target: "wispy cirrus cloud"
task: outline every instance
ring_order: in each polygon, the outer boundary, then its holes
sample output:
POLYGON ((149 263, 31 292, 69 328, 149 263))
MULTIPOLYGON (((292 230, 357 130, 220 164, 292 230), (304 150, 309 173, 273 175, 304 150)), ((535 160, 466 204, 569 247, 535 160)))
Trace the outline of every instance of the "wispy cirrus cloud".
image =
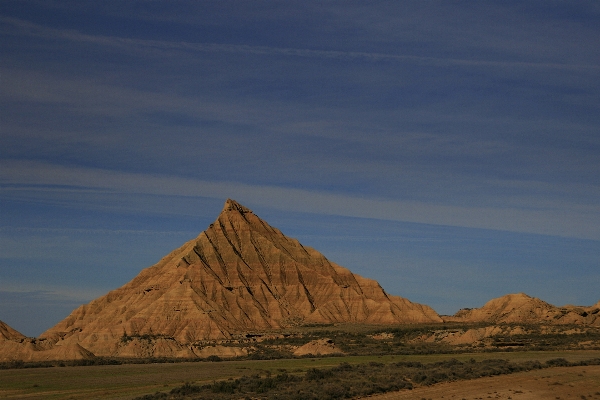
MULTIPOLYGON (((39 227, 12 227, 0 226, 0 232, 7 231, 13 232, 34 233, 71 234, 69 235, 80 234, 99 234, 122 235, 156 235, 160 236, 167 235, 180 235, 194 233, 190 231, 171 231, 149 230, 116 229, 97 229, 87 228, 83 229, 79 228, 53 228, 45 227, 47 228, 39 227)), ((41 187, 37 190, 43 190, 41 187)))
MULTIPOLYGON (((83 303, 105 294, 104 290, 96 288, 88 288, 78 289, 71 286, 62 287, 50 284, 28 284, 21 282, 12 282, 0 284, 0 297, 6 297, 10 296, 16 300, 20 298, 25 297, 36 299, 36 301, 76 303, 83 303)), ((6 303, 6 298, 3 302, 6 303)))
POLYGON ((33 284, 9 281, 3 276, 3 281, 0 285, 0 319, 26 336, 33 337, 39 336, 43 331, 49 328, 68 315, 74 309, 80 305, 88 302, 106 293, 106 288, 100 289, 96 287, 82 286, 77 287, 71 286, 61 286, 53 283, 33 284))
MULTIPOLYGON (((78 31, 52 28, 19 19, 6 17, 0 17, 0 22, 12 27, 15 34, 51 39, 56 39, 105 46, 127 51, 192 52, 210 52, 293 57, 355 60, 359 59, 372 62, 385 61, 407 62, 419 65, 444 66, 519 68, 594 71, 600 70, 600 65, 518 61, 447 58, 388 53, 355 51, 321 50, 302 48, 287 48, 263 46, 234 44, 155 40, 85 34, 78 31)), ((166 55, 157 53, 156 55, 166 55)))
POLYGON ((5 191, 18 190, 24 185, 51 187, 59 192, 61 187, 102 189, 114 194, 123 193, 151 194, 165 196, 179 196, 221 198, 232 197, 244 202, 278 209, 319 214, 327 214, 396 221, 512 231, 600 240, 600 213, 594 206, 571 204, 567 206, 562 202, 547 201, 534 207, 515 204, 509 207, 458 206, 435 202, 406 201, 373 197, 360 197, 346 194, 263 185, 254 185, 224 181, 216 182, 172 176, 134 173, 78 167, 71 167, 33 162, 5 161, 1 163, 0 181, 5 191))

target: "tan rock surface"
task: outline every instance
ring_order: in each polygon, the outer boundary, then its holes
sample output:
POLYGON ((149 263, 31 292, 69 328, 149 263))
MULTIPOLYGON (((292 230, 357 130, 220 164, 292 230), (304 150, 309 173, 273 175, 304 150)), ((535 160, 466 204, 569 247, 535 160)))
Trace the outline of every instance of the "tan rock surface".
MULTIPOLYGON (((232 200, 227 200, 224 208, 214 223, 197 237, 172 252, 155 265, 142 271, 131 282, 75 310, 64 320, 44 333, 42 337, 54 342, 76 343, 98 356, 143 355, 156 351, 148 348, 138 353, 122 340, 125 334, 134 338, 143 336, 169 338, 182 347, 200 340, 229 338, 240 332, 268 330, 306 323, 353 323, 384 324, 441 322, 441 318, 428 306, 413 303, 403 298, 388 295, 376 281, 361 277, 330 261, 314 249, 301 245, 297 240, 289 238, 256 216, 253 212, 232 200)), ((176 346, 165 353, 180 355, 182 349, 176 346)))
POLYGON ((133 358, 143 358, 178 357, 191 358, 196 357, 194 353, 188 346, 182 345, 173 339, 160 337, 152 339, 140 338, 137 337, 125 342, 122 341, 115 343, 111 355, 116 357, 133 358))
MULTIPOLYGON (((491 342, 485 340, 497 336, 501 336, 509 340, 516 335, 524 335, 528 333, 523 327, 510 325, 493 325, 487 327, 464 329, 445 329, 435 330, 419 336, 411 341, 414 343, 422 342, 431 343, 445 343, 456 346, 457 345, 490 345, 491 342)), ((569 333, 562 330, 561 333, 569 333)))
POLYGON ((555 324, 578 324, 596 326, 600 326, 600 310, 597 306, 587 307, 568 306, 562 307, 557 307, 541 300, 522 293, 510 294, 490 300, 482 308, 462 309, 453 316, 443 316, 445 322, 469 322, 508 323, 555 324))
POLYGON ((49 341, 38 340, 34 339, 26 339, 22 341, 16 341, 10 340, 0 341, 0 362, 15 361, 37 362, 42 361, 67 360, 89 359, 94 357, 94 354, 85 349, 77 343, 60 343, 56 344, 49 341))
POLYGON ((0 320, 0 362, 13 361, 36 361, 59 360, 76 360, 93 357, 93 354, 76 343, 67 343, 41 339, 29 338, 9 326, 0 320))
POLYGON ((19 340, 27 338, 22 334, 11 327, 7 324, 2 321, 0 321, 0 340, 19 340))
POLYGON ((600 302, 599 302, 592 306, 573 306, 569 305, 560 307, 561 315, 560 321, 566 324, 570 323, 575 324, 582 324, 600 327, 600 302))
POLYGON ((245 348, 216 345, 214 346, 208 346, 201 349, 195 349, 194 351, 196 355, 202 358, 206 358, 212 356, 217 356, 221 358, 231 358, 239 356, 247 355, 249 353, 245 348))
POLYGON ((77 343, 66 343, 62 345, 57 345, 48 350, 31 352, 29 354, 29 358, 24 361, 44 361, 63 360, 67 360, 90 359, 94 357, 94 354, 87 350, 77 343))
POLYGON ((293 353, 295 356, 312 355, 319 355, 340 354, 344 352, 334 344, 333 340, 325 338, 311 341, 300 347, 296 349, 293 353))

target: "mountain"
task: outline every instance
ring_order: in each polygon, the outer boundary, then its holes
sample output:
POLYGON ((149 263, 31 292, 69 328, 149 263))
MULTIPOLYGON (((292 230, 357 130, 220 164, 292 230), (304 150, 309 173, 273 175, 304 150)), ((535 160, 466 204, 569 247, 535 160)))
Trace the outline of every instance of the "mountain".
POLYGON ((34 362, 56 360, 65 360, 88 359, 93 358, 95 355, 88 351, 76 343, 55 343, 51 341, 43 339, 28 338, 5 323, 0 320, 0 362, 22 361, 34 362))
POLYGON ((534 297, 522 293, 510 294, 490 300, 482 308, 464 309, 457 312, 454 316, 444 317, 445 322, 482 322, 498 324, 503 323, 557 324, 582 324, 596 326, 600 326, 600 303, 590 307, 567 306, 557 307, 534 297))
POLYGON ((190 345, 204 340, 227 339, 248 332, 266 331, 306 324, 348 323, 387 324, 443 322, 431 307, 414 303, 400 297, 388 295, 376 281, 361 277, 330 261, 317 251, 288 237, 262 220, 249 209, 232 200, 227 200, 216 221, 197 237, 167 255, 155 265, 143 270, 129 283, 75 310, 65 319, 44 333, 40 338, 51 343, 77 345, 98 356, 194 356, 195 348, 190 345), (152 346, 141 339, 153 337, 152 346))
POLYGON ((2 321, 0 321, 0 341, 3 340, 19 340, 27 338, 22 334, 11 327, 2 321))
MULTIPOLYGON (((75 310, 65 319, 36 339, 26 337, 0 322, 0 361, 22 360, 28 361, 87 359, 96 356, 129 357, 232 357, 253 351, 251 347, 235 347, 225 343, 284 328, 314 324, 374 324, 387 325, 413 323, 482 322, 489 324, 577 324, 600 327, 600 303, 590 307, 569 306, 557 307, 522 293, 507 295, 490 301, 480 308, 461 310, 453 316, 441 318, 429 307, 387 294, 376 281, 361 277, 330 261, 317 251, 288 237, 255 215, 251 210, 232 200, 227 200, 216 221, 197 237, 167 255, 155 265, 141 271, 132 281, 75 310)), ((484 327, 484 332, 470 330, 461 336, 454 332, 452 342, 460 343, 495 334, 498 327, 484 327)))

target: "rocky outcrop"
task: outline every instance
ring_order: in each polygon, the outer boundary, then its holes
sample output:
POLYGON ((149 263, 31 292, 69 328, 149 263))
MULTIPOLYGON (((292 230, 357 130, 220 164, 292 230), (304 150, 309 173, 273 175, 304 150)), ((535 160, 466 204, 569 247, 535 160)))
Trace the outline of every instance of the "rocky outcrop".
POLYGON ((497 324, 505 323, 550 324, 577 324, 595 326, 600 326, 600 307, 595 306, 589 307, 568 306, 557 307, 541 300, 522 293, 510 294, 490 300, 482 308, 466 309, 459 310, 454 316, 443 316, 445 322, 481 322, 497 324))
POLYGON ((11 327, 7 324, 2 321, 0 321, 0 341, 3 340, 19 340, 27 338, 22 334, 11 327))
POLYGON ((293 353, 295 356, 314 355, 320 355, 341 354, 344 352, 336 346, 333 340, 325 338, 326 339, 319 339, 311 341, 296 349, 293 353))
POLYGON ((94 355, 76 343, 55 343, 52 341, 41 339, 29 338, 12 328, 0 320, 0 362, 19 361, 29 361, 34 362, 52 360, 73 360, 93 357, 94 355))
POLYGON ((526 335, 532 333, 520 326, 506 325, 493 325, 485 327, 466 329, 444 329, 431 331, 412 340, 413 343, 424 342, 434 343, 439 342, 446 343, 455 346, 468 345, 475 346, 482 343, 486 339, 500 336, 507 337, 522 335, 526 335))
POLYGON ((584 306, 574 306, 570 305, 559 307, 560 312, 560 316, 557 317, 558 323, 569 324, 588 325, 600 327, 600 302, 590 307, 584 306))
POLYGON ((68 317, 40 336, 51 343, 76 344, 98 356, 134 356, 145 357, 149 355, 187 356, 193 351, 191 345, 199 341, 231 338, 243 332, 273 330, 297 325, 317 323, 346 323, 387 324, 441 322, 441 318, 428 306, 413 303, 403 298, 387 294, 376 281, 361 277, 328 260, 316 250, 306 247, 267 224, 247 208, 232 200, 227 201, 217 220, 197 237, 172 252, 155 265, 144 270, 129 283, 73 311, 68 317), (149 339, 143 343, 136 338, 149 339))
POLYGON ((247 349, 238 347, 217 345, 215 346, 209 346, 202 348, 194 350, 196 355, 202 358, 207 358, 211 356, 216 356, 220 358, 230 358, 247 355, 248 353, 247 349))

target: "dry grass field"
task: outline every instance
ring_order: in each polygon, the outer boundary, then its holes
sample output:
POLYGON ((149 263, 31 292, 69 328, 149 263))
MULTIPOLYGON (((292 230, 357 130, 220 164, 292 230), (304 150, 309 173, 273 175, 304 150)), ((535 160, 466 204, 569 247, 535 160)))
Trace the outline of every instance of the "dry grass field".
MULTIPOLYGON (((473 358, 478 361, 492 358, 516 361, 538 360, 542 362, 557 358, 564 358, 572 362, 600 357, 600 351, 550 351, 546 352, 524 352, 382 356, 333 357, 293 359, 151 364, 137 364, 71 367, 34 368, 0 370, 0 398, 24 399, 127 399, 159 391, 166 392, 187 382, 202 384, 224 379, 256 374, 265 375, 283 370, 293 373, 302 373, 311 368, 323 368, 336 366, 343 362, 354 364, 376 361, 382 363, 405 361, 415 361, 427 363, 456 359, 466 361, 473 358)), ((381 397, 381 399, 409 398, 413 399, 430 398, 492 398, 532 399, 545 398, 570 398, 567 393, 578 393, 578 400, 583 395, 590 399, 599 398, 595 393, 600 391, 600 366, 552 368, 504 376, 451 383, 416 389, 406 393, 391 393, 384 396, 410 396, 406 397, 381 397), (552 397, 522 397, 539 391, 544 384, 558 394, 552 397), (477 388, 463 395, 456 392, 455 397, 447 397, 453 387, 458 389, 477 388)))
POLYGON ((442 383, 427 387, 421 387, 408 391, 389 393, 369 397, 373 400, 404 400, 408 399, 447 400, 472 400, 495 399, 528 400, 535 400, 600 399, 600 366, 587 366, 585 367, 557 367, 499 376, 481 378, 473 380, 442 383))

